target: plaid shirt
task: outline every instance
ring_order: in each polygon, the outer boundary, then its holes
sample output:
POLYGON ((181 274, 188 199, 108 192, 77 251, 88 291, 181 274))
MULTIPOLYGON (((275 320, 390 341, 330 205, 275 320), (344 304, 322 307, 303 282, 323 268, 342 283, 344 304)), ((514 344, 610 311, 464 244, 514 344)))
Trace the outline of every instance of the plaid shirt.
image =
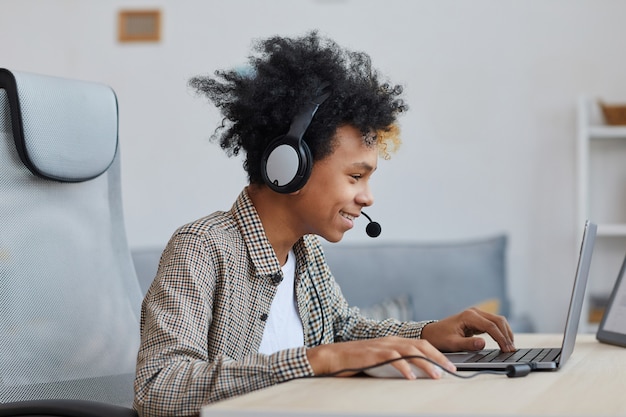
POLYGON ((135 407, 141 416, 177 416, 198 415, 202 405, 269 386, 296 378, 313 376, 313 371, 307 359, 306 348, 320 344, 393 335, 418 338, 426 322, 402 323, 392 319, 379 322, 362 317, 357 308, 348 306, 325 261, 321 246, 316 236, 308 235, 299 240, 293 248, 296 255, 296 293, 298 309, 303 325, 306 346, 284 350, 268 355, 258 354, 263 331, 282 269, 267 238, 255 209, 245 188, 229 212, 218 212, 181 227, 173 235, 162 255, 157 275, 142 304, 141 325, 141 344, 138 355, 135 383, 135 407))

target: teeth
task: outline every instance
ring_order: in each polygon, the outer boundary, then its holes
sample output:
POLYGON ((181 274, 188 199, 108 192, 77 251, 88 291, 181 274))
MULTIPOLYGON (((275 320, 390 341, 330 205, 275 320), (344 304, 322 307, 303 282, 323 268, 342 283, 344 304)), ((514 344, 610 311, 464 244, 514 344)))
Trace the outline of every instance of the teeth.
POLYGON ((353 221, 355 218, 355 216, 353 216, 344 212, 340 212, 341 215, 346 218, 353 221))

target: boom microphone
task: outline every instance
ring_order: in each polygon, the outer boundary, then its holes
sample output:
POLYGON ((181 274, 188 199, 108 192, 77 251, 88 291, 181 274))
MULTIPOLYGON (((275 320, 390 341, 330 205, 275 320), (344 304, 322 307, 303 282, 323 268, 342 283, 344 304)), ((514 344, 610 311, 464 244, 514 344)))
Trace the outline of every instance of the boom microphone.
POLYGON ((369 221, 368 225, 366 227, 366 231, 367 235, 373 238, 378 237, 381 233, 381 227, 379 223, 372 221, 372 220, 365 212, 361 211, 361 215, 362 213, 369 221))

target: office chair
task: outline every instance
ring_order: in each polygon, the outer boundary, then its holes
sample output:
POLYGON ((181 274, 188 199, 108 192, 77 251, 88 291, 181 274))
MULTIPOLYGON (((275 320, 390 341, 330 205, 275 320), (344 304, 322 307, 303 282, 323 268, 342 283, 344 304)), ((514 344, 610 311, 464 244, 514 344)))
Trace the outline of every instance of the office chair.
POLYGON ((132 407, 134 370, 139 341, 139 321, 141 294, 127 243, 122 212, 118 139, 118 113, 116 96, 112 89, 100 84, 0 69, 0 416, 137 416, 132 407))

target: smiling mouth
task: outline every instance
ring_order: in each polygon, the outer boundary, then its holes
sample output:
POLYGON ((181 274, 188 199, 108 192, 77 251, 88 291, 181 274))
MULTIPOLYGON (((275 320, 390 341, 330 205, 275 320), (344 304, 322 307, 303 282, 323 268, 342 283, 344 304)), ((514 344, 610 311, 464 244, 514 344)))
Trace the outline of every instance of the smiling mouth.
POLYGON ((342 217, 346 218, 352 221, 354 221, 356 217, 356 216, 351 215, 345 212, 341 211, 340 213, 342 217))

